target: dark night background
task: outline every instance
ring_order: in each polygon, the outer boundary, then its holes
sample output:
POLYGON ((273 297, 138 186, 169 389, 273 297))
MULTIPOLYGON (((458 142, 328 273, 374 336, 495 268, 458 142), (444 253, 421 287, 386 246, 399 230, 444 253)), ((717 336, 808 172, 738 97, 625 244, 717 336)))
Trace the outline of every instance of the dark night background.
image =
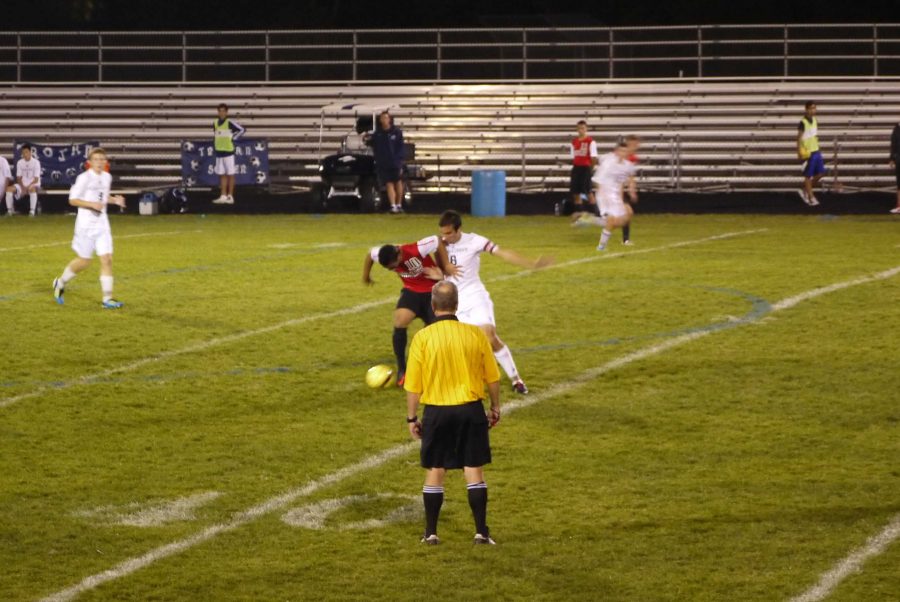
POLYGON ((863 22, 870 23, 900 21, 900 6, 894 1, 859 0, 851 3, 815 1, 795 2, 772 0, 721 2, 674 0, 668 2, 624 1, 602 1, 560 2, 556 0, 528 0, 512 3, 494 3, 472 0, 417 2, 398 0, 387 4, 356 0, 336 0, 331 2, 244 0, 209 2, 186 0, 39 0, 4 5, 3 25, 7 31, 27 29, 168 29, 254 29, 491 27, 540 27, 768 23, 863 22))

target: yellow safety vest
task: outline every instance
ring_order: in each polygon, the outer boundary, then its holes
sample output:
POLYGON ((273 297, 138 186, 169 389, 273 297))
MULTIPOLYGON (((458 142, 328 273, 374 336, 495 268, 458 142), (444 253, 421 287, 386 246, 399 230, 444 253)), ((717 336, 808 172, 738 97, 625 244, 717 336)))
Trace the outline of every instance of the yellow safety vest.
POLYGON ((804 130, 801 136, 801 147, 805 156, 808 157, 814 152, 819 151, 819 146, 817 134, 817 121, 815 117, 810 121, 804 116, 802 119, 804 130))
POLYGON ((226 118, 223 123, 220 124, 218 118, 214 122, 214 130, 215 134, 214 141, 214 147, 216 151, 225 152, 234 152, 235 149, 232 136, 232 132, 230 128, 230 121, 226 118))

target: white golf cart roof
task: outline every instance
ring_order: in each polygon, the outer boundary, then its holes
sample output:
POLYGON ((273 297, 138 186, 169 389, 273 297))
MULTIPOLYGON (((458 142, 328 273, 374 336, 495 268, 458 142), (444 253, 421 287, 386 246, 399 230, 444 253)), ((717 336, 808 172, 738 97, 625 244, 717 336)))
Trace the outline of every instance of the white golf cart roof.
POLYGON ((320 111, 324 114, 348 115, 369 114, 378 114, 385 111, 395 110, 401 108, 396 104, 388 101, 382 102, 375 101, 363 102, 356 102, 348 100, 343 102, 333 103, 323 106, 320 111))

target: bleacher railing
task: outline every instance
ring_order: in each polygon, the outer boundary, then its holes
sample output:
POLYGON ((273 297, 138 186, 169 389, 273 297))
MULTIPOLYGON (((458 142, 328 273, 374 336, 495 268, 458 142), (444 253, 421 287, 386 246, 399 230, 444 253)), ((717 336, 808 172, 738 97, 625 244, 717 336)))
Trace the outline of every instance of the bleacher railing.
POLYGON ((127 82, 146 81, 177 82, 259 81, 486 80, 742 77, 823 77, 900 75, 900 24, 792 24, 599 28, 499 28, 485 29, 200 31, 0 32, 0 77, 7 82, 127 82))

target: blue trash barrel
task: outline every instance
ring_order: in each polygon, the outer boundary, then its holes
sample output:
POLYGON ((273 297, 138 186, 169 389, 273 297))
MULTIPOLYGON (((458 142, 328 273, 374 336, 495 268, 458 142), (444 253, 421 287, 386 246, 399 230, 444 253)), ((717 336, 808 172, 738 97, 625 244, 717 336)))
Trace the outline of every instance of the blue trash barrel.
POLYGON ((472 177, 471 211, 473 216, 486 217, 505 217, 506 201, 506 189, 505 170, 473 170, 472 177))

